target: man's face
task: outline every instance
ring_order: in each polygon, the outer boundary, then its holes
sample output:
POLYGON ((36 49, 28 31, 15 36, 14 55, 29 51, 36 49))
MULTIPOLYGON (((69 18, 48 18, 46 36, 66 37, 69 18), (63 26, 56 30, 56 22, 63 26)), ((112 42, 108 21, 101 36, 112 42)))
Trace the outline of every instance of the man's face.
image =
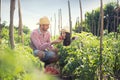
POLYGON ((41 24, 40 27, 43 31, 47 31, 49 28, 49 24, 41 24))

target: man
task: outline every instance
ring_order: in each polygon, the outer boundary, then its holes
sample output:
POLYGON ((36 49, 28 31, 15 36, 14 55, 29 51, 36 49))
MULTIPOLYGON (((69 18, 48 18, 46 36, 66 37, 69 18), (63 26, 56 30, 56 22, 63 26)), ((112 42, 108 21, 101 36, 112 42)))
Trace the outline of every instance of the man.
POLYGON ((39 26, 39 28, 32 31, 34 32, 31 33, 30 40, 31 38, 31 43, 33 50, 35 56, 39 57, 40 60, 46 63, 44 64, 46 65, 50 63, 55 62, 58 60, 58 55, 57 54, 58 50, 53 47, 52 44, 55 44, 59 42, 57 40, 52 42, 50 41, 50 37, 51 37, 49 32, 48 31, 50 22, 48 18, 47 17, 43 17, 41 18, 40 19, 38 24, 39 26))

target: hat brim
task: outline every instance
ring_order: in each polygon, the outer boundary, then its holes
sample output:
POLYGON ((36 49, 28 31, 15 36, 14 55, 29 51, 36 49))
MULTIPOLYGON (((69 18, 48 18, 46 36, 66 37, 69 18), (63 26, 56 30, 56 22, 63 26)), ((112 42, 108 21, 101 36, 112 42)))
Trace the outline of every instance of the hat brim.
POLYGON ((39 21, 37 24, 36 22, 36 25, 40 25, 39 21))

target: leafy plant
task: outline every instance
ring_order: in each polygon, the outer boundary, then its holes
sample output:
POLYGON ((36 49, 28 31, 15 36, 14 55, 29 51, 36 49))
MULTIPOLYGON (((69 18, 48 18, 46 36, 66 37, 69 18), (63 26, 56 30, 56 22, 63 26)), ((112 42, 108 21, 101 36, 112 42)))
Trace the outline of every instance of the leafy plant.
MULTIPOLYGON (((94 36, 90 33, 83 32, 80 34, 76 33, 72 36, 76 36, 78 37, 76 41, 75 39, 70 46, 65 47, 61 45, 62 46, 59 46, 60 53, 59 53, 61 57, 59 61, 59 63, 61 70, 61 74, 64 76, 73 77, 69 80, 75 79, 82 80, 94 80, 98 79, 99 73, 99 67, 100 63, 99 58, 100 54, 99 49, 100 51, 99 43, 100 45, 99 38, 99 37, 94 36)), ((112 78, 119 79, 120 65, 120 46, 120 41, 114 38, 114 34, 112 33, 109 34, 104 36, 103 41, 103 57, 102 55, 103 61, 103 76, 107 76, 110 79, 114 79, 112 78)))

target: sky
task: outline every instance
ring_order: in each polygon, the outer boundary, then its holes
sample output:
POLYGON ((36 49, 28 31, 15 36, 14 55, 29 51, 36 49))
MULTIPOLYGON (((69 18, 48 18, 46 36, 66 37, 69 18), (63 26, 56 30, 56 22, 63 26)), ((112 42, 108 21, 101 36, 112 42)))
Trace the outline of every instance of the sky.
MULTIPOLYGON (((58 9, 61 9, 62 11, 62 27, 67 27, 68 29, 69 25, 69 21, 68 4, 68 0, 21 0, 21 4, 22 16, 23 25, 25 25, 29 27, 31 31, 32 30, 36 28, 38 28, 38 24, 37 26, 36 24, 39 20, 41 17, 46 16, 50 19, 51 23, 52 31, 53 33, 55 26, 58 27, 58 9), (55 20, 55 14, 56 16, 56 25, 54 24, 55 20)), ((97 8, 100 7, 100 0, 81 0, 83 13, 83 17, 86 12, 91 12, 92 10, 97 8)), ((7 25, 9 25, 10 15, 10 0, 2 0, 2 3, 1 8, 2 6, 1 15, 2 17, 1 18, 2 22, 5 21, 7 22, 7 25)), ((76 20, 76 18, 80 16, 79 1, 80 0, 69 0, 70 2, 71 10, 71 14, 72 24, 74 27, 76 20)), ((14 16, 14 25, 17 26, 18 26, 18 10, 17 6, 18 6, 17 0, 16 1, 16 6, 14 16)), ((106 4, 110 2, 116 1, 118 0, 103 0, 103 3, 106 4)), ((56 31, 57 32, 58 32, 57 28, 56 31)))

